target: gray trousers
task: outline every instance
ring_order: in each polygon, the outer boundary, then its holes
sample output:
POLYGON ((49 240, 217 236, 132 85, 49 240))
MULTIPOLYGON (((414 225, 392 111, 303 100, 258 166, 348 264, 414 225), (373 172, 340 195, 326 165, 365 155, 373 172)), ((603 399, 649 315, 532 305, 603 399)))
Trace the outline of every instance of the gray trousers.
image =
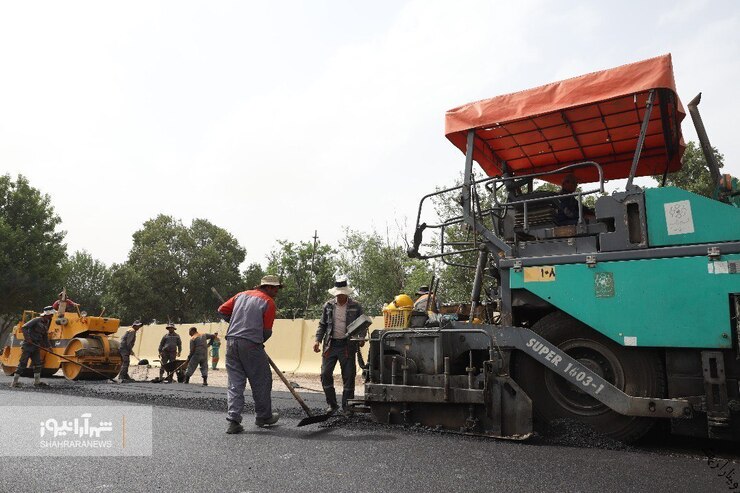
POLYGON ((130 361, 130 355, 128 354, 121 353, 122 364, 121 367, 119 374, 119 378, 130 378, 130 375, 129 377, 128 372, 130 361))
POLYGON ((354 398, 356 371, 355 355, 356 349, 355 345, 345 340, 332 340, 329 349, 324 352, 321 367, 321 382, 326 398, 327 403, 332 407, 337 407, 337 401, 333 375, 336 364, 339 362, 343 383, 342 407, 347 408, 348 400, 354 398))
POLYGON ((43 367, 41 352, 40 348, 28 345, 23 345, 20 360, 16 370, 16 374, 19 375, 27 368, 27 363, 30 357, 33 363, 34 373, 40 373, 43 367))
POLYGON ((200 366, 201 376, 205 379, 208 375, 208 359, 206 354, 202 355, 197 355, 197 354, 190 357, 186 372, 186 379, 193 375, 197 367, 200 366))
POLYGON ((226 340, 226 368, 228 380, 227 396, 228 412, 227 419, 241 424, 245 401, 244 392, 247 380, 249 382, 255 405, 255 413, 257 418, 268 419, 272 417, 271 399, 272 381, 272 375, 269 365, 267 355, 262 344, 257 344, 241 338, 232 338, 226 340))

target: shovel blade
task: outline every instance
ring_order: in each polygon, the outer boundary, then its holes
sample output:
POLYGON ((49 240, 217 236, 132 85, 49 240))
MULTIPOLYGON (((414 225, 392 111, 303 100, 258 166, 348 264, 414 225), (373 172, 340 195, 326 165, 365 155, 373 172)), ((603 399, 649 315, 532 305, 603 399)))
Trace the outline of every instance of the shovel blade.
POLYGON ((322 414, 320 415, 315 415, 304 418, 299 422, 297 426, 300 427, 308 425, 327 421, 333 414, 322 414))

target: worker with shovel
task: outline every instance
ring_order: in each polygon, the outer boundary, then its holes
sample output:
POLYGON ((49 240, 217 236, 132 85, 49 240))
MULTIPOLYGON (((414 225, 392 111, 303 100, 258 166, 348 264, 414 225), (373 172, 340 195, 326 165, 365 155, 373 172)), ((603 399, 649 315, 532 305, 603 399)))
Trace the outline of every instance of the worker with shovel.
POLYGON ((227 418, 229 425, 226 433, 233 434, 240 433, 244 429, 241 424, 246 382, 249 381, 255 405, 255 424, 261 427, 273 425, 278 421, 279 415, 272 411, 271 401, 272 379, 268 357, 264 349, 264 343, 271 335, 276 312, 274 299, 282 286, 278 277, 273 275, 265 275, 257 288, 238 293, 220 306, 218 311, 229 323, 226 335, 226 368, 228 380, 227 398, 228 410, 227 418))
POLYGON ((143 323, 137 319, 121 338, 119 346, 119 352, 121 356, 122 364, 118 377, 119 383, 126 383, 135 381, 129 376, 128 372, 130 361, 130 356, 133 355, 133 349, 136 339, 136 333, 143 325, 143 323))
POLYGON ((21 387, 19 380, 21 375, 26 369, 28 360, 31 359, 34 367, 34 387, 48 387, 48 384, 40 381, 42 366, 41 348, 49 348, 48 332, 51 320, 55 312, 52 306, 48 306, 43 309, 40 317, 36 317, 31 320, 22 326, 22 331, 24 340, 21 346, 22 352, 13 380, 10 387, 21 387))
POLYGON ((208 368, 208 362, 207 349, 208 341, 212 341, 216 336, 212 334, 202 334, 198 332, 196 327, 189 328, 189 334, 191 338, 190 343, 190 352, 188 358, 188 364, 185 376, 185 383, 189 383, 191 377, 194 373, 197 367, 200 366, 201 375, 203 380, 202 386, 207 386, 208 368))
POLYGON ((159 382, 165 381, 169 383, 173 383, 173 373, 176 357, 180 356, 182 348, 182 342, 180 336, 175 332, 176 328, 171 322, 166 325, 167 332, 161 339, 158 350, 161 364, 159 375, 159 382), (169 374, 165 380, 162 379, 166 369, 169 374))

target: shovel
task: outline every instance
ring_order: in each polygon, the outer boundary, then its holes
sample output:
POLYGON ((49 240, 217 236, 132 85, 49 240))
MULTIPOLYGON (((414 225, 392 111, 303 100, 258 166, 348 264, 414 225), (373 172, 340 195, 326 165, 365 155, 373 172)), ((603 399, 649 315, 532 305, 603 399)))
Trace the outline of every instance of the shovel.
POLYGON ((61 354, 55 353, 48 348, 38 345, 31 341, 27 341, 32 345, 46 353, 50 354, 68 362, 75 364, 87 370, 97 374, 115 384, 119 383, 101 372, 94 369, 88 366, 73 360, 61 354))
POLYGON ((293 387, 281 371, 269 356, 267 356, 270 365, 303 409, 307 415, 307 417, 302 419, 297 426, 300 427, 308 425, 327 421, 327 420, 334 415, 329 413, 317 415, 312 414, 310 409, 294 389, 293 387))

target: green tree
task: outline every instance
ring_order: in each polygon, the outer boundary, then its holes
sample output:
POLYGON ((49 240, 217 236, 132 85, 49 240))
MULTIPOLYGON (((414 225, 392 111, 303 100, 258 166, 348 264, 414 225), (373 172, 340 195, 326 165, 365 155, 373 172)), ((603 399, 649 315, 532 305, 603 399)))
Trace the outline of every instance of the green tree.
POLYGON ((345 274, 356 291, 358 300, 369 315, 381 315, 383 305, 393 300, 396 295, 404 292, 412 296, 420 285, 429 283, 430 271, 426 263, 417 259, 410 259, 406 252, 406 248, 398 242, 391 241, 388 235, 384 238, 376 232, 368 233, 347 229, 340 245, 339 270, 345 274))
MULTIPOLYGON (((682 160, 682 168, 675 172, 668 174, 665 185, 676 187, 704 196, 711 197, 714 191, 714 187, 711 181, 711 175, 704 155, 700 146, 691 140, 687 145, 682 160)), ((724 156, 714 147, 711 148, 721 170, 724 165, 724 156)), ((652 178, 660 184, 663 180, 663 176, 653 176, 652 178)))
POLYGON ((170 216, 160 215, 148 221, 133 236, 133 245, 126 263, 112 266, 110 288, 105 299, 115 313, 127 323, 135 319, 183 322, 215 320, 218 303, 209 289, 213 286, 224 295, 242 290, 239 266, 244 260, 246 253, 233 236, 225 230, 202 219, 195 219, 189 228, 170 216))
POLYGON ((187 295, 185 299, 191 308, 185 312, 194 318, 191 320, 213 320, 217 317, 216 310, 219 304, 211 291, 211 287, 216 287, 219 293, 235 293, 243 290, 242 279, 239 271, 239 267, 245 259, 246 251, 229 232, 203 219, 194 219, 188 231, 188 248, 186 256, 187 261, 184 288, 187 295))
POLYGON ((320 314, 320 309, 327 297, 326 290, 333 286, 336 267, 335 250, 327 245, 317 242, 314 256, 314 242, 305 242, 295 243, 285 240, 278 240, 279 247, 273 250, 268 256, 267 273, 278 275, 284 286, 276 300, 279 316, 286 318, 302 317, 306 318, 315 317, 320 314), (310 268, 313 256, 313 270, 310 268))
POLYGON ((83 250, 76 252, 63 262, 63 284, 70 298, 81 305, 81 310, 85 310, 91 315, 99 315, 102 311, 103 305, 102 300, 110 279, 110 272, 105 264, 93 258, 88 252, 83 250))
POLYGON ((261 278, 265 276, 265 272, 262 267, 259 263, 251 263, 245 270, 242 275, 242 282, 243 286, 247 289, 251 289, 259 285, 261 278))
POLYGON ((0 294, 0 343, 4 341, 12 325, 16 323, 24 309, 38 310, 53 301, 61 288, 62 271, 61 266, 66 256, 66 247, 62 242, 66 233, 57 229, 61 221, 54 211, 49 196, 32 187, 24 176, 19 175, 14 181, 9 174, 0 176, 0 294))

